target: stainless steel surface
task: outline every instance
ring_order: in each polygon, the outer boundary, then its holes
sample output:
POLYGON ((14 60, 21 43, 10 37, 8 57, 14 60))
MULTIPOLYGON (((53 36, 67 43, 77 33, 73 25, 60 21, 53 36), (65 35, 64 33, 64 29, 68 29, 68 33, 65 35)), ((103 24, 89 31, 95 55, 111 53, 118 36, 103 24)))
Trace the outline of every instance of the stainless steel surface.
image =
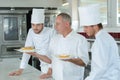
POLYGON ((40 74, 42 73, 33 67, 29 65, 27 67, 24 71, 22 75, 18 76, 8 76, 8 74, 12 71, 17 70, 19 68, 20 60, 19 58, 11 58, 7 59, 8 58, 4 59, 0 62, 0 77, 1 79, 0 80, 39 80, 39 78, 40 74))
POLYGON ((4 58, 7 57, 21 57, 21 54, 18 54, 18 52, 13 50, 15 48, 19 48, 23 46, 24 46, 24 44, 26 37, 27 33, 26 20, 26 16, 25 12, 26 13, 24 10, 22 14, 22 11, 12 11, 8 10, 4 11, 6 10, 1 11, 0 9, 0 31, 1 29, 0 34, 0 57, 4 58))

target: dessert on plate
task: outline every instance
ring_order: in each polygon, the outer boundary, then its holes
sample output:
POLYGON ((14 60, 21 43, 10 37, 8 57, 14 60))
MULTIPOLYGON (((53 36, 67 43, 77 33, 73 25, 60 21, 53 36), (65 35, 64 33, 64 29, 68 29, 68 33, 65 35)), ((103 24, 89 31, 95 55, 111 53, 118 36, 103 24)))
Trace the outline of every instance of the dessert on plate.
POLYGON ((21 50, 34 50, 34 48, 32 47, 22 47, 21 50))
POLYGON ((71 56, 67 54, 62 54, 57 57, 62 58, 69 58, 71 56))

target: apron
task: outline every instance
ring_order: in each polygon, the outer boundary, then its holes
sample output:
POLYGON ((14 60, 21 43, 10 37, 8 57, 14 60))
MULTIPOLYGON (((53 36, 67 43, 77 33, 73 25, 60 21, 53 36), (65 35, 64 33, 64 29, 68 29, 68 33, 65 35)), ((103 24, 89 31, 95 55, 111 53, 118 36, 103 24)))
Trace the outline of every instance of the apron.
POLYGON ((53 79, 58 80, 83 80, 84 72, 84 67, 77 66, 74 64, 73 63, 60 60, 59 59, 54 57, 53 59, 52 57, 52 71, 53 69, 52 73, 53 79))
POLYGON ((52 74, 54 80, 63 80, 63 73, 62 75, 63 71, 63 68, 62 63, 58 58, 54 57, 52 59, 52 71, 53 69, 52 74), (58 75, 58 73, 59 73, 59 74, 58 75))

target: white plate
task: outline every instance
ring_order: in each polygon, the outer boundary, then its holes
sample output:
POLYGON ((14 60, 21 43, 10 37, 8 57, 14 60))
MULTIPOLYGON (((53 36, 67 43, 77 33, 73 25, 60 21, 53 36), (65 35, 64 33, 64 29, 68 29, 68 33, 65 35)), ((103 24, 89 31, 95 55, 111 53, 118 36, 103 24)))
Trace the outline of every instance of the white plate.
POLYGON ((19 49, 15 49, 16 51, 23 52, 35 52, 35 49, 31 50, 25 50, 19 49))

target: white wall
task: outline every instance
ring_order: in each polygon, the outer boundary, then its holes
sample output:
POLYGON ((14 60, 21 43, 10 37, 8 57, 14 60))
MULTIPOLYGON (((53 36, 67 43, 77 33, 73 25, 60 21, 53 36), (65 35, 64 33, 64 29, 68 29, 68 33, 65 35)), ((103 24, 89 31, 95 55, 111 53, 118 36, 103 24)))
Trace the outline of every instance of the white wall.
POLYGON ((78 28, 78 0, 72 0, 71 9, 72 7, 72 27, 76 32, 78 28))
POLYGON ((0 7, 56 7, 61 6, 62 2, 62 0, 0 0, 0 7))

